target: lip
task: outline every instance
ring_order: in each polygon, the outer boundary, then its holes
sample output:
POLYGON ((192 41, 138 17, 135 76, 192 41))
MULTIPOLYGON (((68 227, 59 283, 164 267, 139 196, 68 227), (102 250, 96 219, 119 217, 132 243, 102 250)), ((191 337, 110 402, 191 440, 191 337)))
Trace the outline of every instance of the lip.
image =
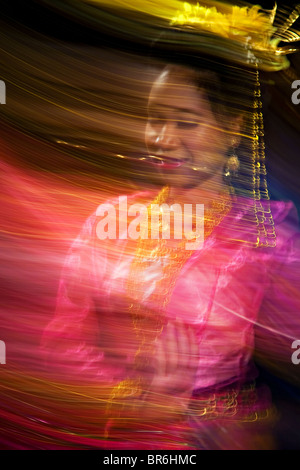
POLYGON ((161 168, 168 169, 172 169, 181 167, 181 166, 187 162, 186 160, 182 160, 175 158, 163 155, 149 155, 148 158, 150 161, 150 163, 161 168))

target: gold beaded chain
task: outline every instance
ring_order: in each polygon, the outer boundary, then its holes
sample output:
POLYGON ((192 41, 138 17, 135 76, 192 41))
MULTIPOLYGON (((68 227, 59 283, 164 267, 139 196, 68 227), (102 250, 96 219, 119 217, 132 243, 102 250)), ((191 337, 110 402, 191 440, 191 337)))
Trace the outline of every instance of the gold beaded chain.
POLYGON ((258 228, 258 233, 257 246, 276 246, 276 237, 274 224, 269 201, 269 195, 267 185, 265 158, 264 128, 263 119, 261 94, 258 65, 256 65, 254 90, 253 115, 253 138, 252 143, 254 174, 254 192, 255 212, 258 228), (261 201, 262 197, 264 199, 266 207, 264 208, 261 201))
MULTIPOLYGON (((168 241, 162 238, 152 239, 146 237, 146 231, 150 229, 147 222, 141 233, 130 269, 127 284, 127 292, 129 300, 128 311, 132 319, 134 329, 140 345, 136 351, 134 365, 135 371, 142 371, 150 365, 155 349, 155 341, 163 331, 165 320, 165 311, 170 300, 179 274, 185 262, 189 259, 194 251, 185 249, 185 240, 180 240, 177 246, 168 246, 168 241), (143 274, 147 268, 151 268, 155 263, 159 264, 161 275, 156 282, 153 290, 147 299, 148 306, 143 303, 145 284, 142 280, 143 274)), ((205 209, 204 222, 204 239, 208 238, 215 228, 231 210, 231 196, 227 193, 223 193, 211 202, 210 207, 205 209)), ((144 390, 145 382, 139 377, 135 379, 128 378, 117 384, 112 390, 110 404, 115 400, 141 396, 144 390)), ((169 187, 165 185, 154 200, 148 207, 148 222, 151 215, 151 207, 154 204, 160 205, 168 201, 169 187)), ((159 229, 160 235, 164 229, 161 221, 159 229)))

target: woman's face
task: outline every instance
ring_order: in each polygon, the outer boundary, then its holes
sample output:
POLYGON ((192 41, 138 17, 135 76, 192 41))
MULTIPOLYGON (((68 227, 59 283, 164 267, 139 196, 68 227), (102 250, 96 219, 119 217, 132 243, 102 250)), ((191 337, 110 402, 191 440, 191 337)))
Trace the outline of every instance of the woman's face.
POLYGON ((226 153, 231 143, 232 135, 222 127, 220 122, 212 111, 210 103, 204 91, 197 88, 193 81, 193 71, 182 67, 175 66, 166 68, 155 81, 150 93, 148 104, 148 121, 146 126, 145 141, 150 156, 154 156, 153 161, 163 179, 164 184, 184 188, 192 188, 204 183, 222 184, 223 167, 226 161, 226 153))

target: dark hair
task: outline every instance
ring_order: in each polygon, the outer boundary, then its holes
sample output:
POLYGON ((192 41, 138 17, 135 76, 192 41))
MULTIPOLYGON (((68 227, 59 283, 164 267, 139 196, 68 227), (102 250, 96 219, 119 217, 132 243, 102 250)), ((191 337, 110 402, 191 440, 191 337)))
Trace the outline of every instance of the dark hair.
MULTIPOLYGON (((222 50, 216 50, 211 47, 214 41, 213 36, 206 34, 200 35, 193 31, 187 31, 172 29, 162 32, 156 40, 152 42, 150 53, 150 58, 162 62, 175 64, 185 66, 197 71, 198 77, 198 86, 205 89, 210 100, 213 106, 220 104, 224 107, 231 113, 236 114, 239 112, 247 111, 253 103, 253 92, 255 80, 255 71, 246 65, 242 65, 234 61, 228 59, 229 54, 228 50, 222 54, 222 50)), ((223 49, 224 47, 232 48, 232 43, 228 42, 224 39, 223 49)))

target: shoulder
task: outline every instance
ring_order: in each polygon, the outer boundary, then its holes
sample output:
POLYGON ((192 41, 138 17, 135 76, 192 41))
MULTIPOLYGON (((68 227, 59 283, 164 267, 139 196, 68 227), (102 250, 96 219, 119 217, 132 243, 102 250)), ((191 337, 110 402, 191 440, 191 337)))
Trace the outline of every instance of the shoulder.
POLYGON ((91 236, 95 239, 103 241, 106 240, 114 240, 114 241, 127 239, 127 235, 128 226, 132 220, 133 217, 138 217, 138 214, 144 214, 148 206, 157 194, 157 192, 151 191, 140 191, 127 194, 120 194, 117 196, 103 200, 98 206, 90 219, 91 236))
POLYGON ((292 225, 297 226, 299 222, 298 217, 298 213, 297 209, 295 205, 292 201, 275 201, 271 200, 269 202, 273 217, 275 223, 278 225, 282 223, 288 223, 292 225))
POLYGON ((284 270, 286 278, 286 268, 290 269, 292 265, 296 262, 299 269, 300 253, 300 232, 298 212, 295 204, 291 201, 270 201, 269 205, 274 225, 275 239, 275 245, 272 251, 272 257, 275 264, 279 270, 283 270, 282 275, 284 270))
POLYGON ((232 209, 220 227, 220 233, 223 240, 229 242, 235 246, 240 245, 244 250, 253 249, 256 253, 258 248, 260 253, 265 252, 266 255, 271 255, 285 247, 289 240, 299 236, 299 230, 298 215, 296 207, 294 203, 290 201, 286 201, 264 200, 256 201, 250 198, 242 197, 234 198, 232 209))
POLYGON ((92 217, 95 218, 98 214, 102 214, 105 208, 113 207, 116 209, 125 207, 134 204, 147 204, 154 198, 157 193, 153 191, 148 191, 140 191, 127 194, 120 194, 116 196, 109 198, 105 198, 97 207, 92 217))
POLYGON ((297 209, 295 205, 292 201, 270 201, 270 208, 274 223, 276 238, 276 246, 279 248, 283 248, 287 244, 294 242, 298 239, 300 235, 299 224, 299 217, 297 209))
POLYGON ((157 193, 153 191, 137 191, 132 193, 126 194, 120 194, 116 196, 109 197, 105 196, 102 198, 100 194, 99 201, 100 201, 95 209, 87 218, 82 225, 81 234, 86 235, 91 234, 93 228, 99 217, 103 217, 104 213, 109 212, 110 208, 114 208, 116 210, 121 210, 134 204, 148 204, 155 197, 157 193))

